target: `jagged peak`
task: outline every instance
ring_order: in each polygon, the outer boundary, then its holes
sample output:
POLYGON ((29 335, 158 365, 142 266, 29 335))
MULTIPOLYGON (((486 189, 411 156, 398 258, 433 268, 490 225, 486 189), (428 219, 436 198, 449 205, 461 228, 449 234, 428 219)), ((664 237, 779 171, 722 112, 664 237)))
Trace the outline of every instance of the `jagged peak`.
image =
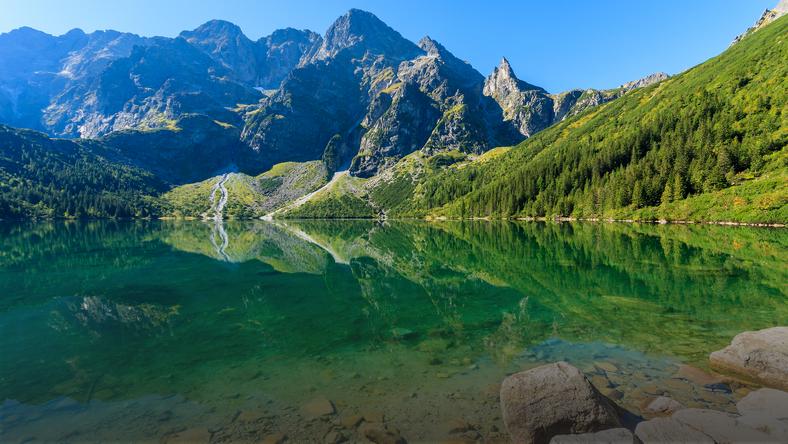
POLYGON ((213 36, 219 35, 235 37, 240 36, 245 36, 243 32, 239 26, 231 22, 218 19, 213 19, 199 26, 191 31, 182 31, 181 36, 186 38, 199 35, 204 36, 210 35, 213 36))
POLYGON ((503 56, 499 64, 499 70, 502 70, 508 72, 513 73, 510 63, 507 58, 503 56))
POLYGON ((664 72, 657 72, 644 77, 624 84, 619 87, 620 88, 628 91, 634 89, 645 87, 662 81, 667 79, 671 76, 664 72))
POLYGON ((540 91, 544 91, 544 89, 521 80, 517 77, 510 63, 506 57, 503 56, 498 66, 494 68, 492 73, 487 78, 485 82, 487 84, 493 84, 502 81, 509 81, 516 85, 516 88, 522 91, 536 90, 540 91))
POLYGON ((370 12, 355 8, 350 10, 335 21, 328 30, 326 34, 326 39, 339 33, 346 33, 360 36, 365 34, 377 32, 396 32, 382 21, 377 16, 370 12))
POLYGON ((261 38, 261 40, 266 40, 274 42, 277 42, 294 39, 300 36, 306 37, 307 39, 314 40, 320 38, 319 34, 307 29, 300 30, 292 27, 288 27, 275 30, 268 36, 261 38))
POLYGON ((429 54, 438 55, 446 49, 443 46, 428 35, 427 35, 420 39, 417 45, 424 51, 429 54))
POLYGON ((351 9, 335 21, 329 28, 326 33, 320 48, 312 58, 319 60, 330 58, 345 48, 353 47, 363 42, 366 49, 394 57, 410 57, 419 51, 417 47, 398 32, 390 27, 372 13, 358 9, 351 9))

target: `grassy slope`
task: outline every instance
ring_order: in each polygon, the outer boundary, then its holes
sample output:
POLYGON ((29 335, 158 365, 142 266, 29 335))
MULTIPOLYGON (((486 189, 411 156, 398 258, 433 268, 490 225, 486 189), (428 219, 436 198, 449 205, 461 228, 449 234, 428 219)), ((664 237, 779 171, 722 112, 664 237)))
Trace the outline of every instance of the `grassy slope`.
POLYGON ((281 217, 288 218, 302 218, 306 219, 325 218, 372 218, 377 217, 379 211, 370 199, 365 184, 368 180, 344 175, 328 187, 319 192, 308 201, 297 207, 285 212, 281 217))
MULTIPOLYGON (((228 192, 228 200, 224 210, 224 216, 228 218, 258 218, 322 186, 326 181, 326 171, 321 161, 313 161, 304 163, 288 162, 275 165, 272 169, 255 177, 239 173, 230 176, 225 186, 228 192)), ((210 192, 221 176, 217 176, 198 183, 176 187, 161 197, 169 209, 168 215, 175 217, 201 217, 210 210, 210 192)))
POLYGON ((523 216, 548 216, 605 217, 713 221, 788 222, 785 206, 788 201, 785 148, 788 137, 786 87, 788 48, 788 19, 783 18, 737 44, 720 56, 658 85, 635 91, 605 106, 589 111, 540 133, 494 161, 437 174, 425 182, 422 189, 428 197, 418 204, 420 208, 433 214, 454 217, 487 216, 500 217, 523 216))

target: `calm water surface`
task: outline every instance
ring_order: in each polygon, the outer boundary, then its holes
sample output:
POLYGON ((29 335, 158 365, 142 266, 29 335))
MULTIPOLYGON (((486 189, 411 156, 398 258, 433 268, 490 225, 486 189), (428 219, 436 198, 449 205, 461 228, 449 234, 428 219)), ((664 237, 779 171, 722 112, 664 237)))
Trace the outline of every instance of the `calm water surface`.
POLYGON ((320 441, 330 429, 357 438, 340 420, 356 414, 383 420, 410 441, 446 440, 453 420, 464 419, 486 440, 504 439, 497 397, 499 384, 506 374, 561 359, 575 364, 624 407, 642 415, 643 402, 664 393, 690 406, 730 409, 748 388, 717 385, 704 371, 708 353, 726 345, 737 332, 788 324, 788 231, 748 228, 606 224, 342 222, 309 222, 227 222, 220 226, 201 222, 97 222, 0 224, 0 441, 254 441, 280 431, 295 441, 320 441), (318 408, 330 400, 337 414, 315 419, 318 408))

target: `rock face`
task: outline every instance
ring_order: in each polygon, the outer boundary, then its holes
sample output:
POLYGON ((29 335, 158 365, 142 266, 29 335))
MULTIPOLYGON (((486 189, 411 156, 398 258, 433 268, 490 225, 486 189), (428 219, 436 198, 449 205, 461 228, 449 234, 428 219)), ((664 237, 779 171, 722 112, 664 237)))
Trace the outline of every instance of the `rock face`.
POLYGON ((637 80, 626 83, 620 86, 620 88, 627 92, 634 89, 646 87, 660 82, 668 79, 669 75, 663 72, 659 72, 647 76, 637 80))
POLYGON ((710 364, 715 370, 726 373, 768 386, 788 390, 788 327, 776 327, 768 329, 752 332, 741 333, 735 337, 729 346, 710 355, 710 364))
MULTIPOLYGON (((292 71, 275 94, 263 100, 258 108, 248 115, 242 138, 259 157, 260 162, 270 164, 286 160, 310 160, 320 158, 328 142, 336 135, 342 137, 343 143, 357 147, 364 129, 360 125, 374 96, 393 78, 393 70, 402 62, 422 54, 421 49, 367 11, 351 10, 335 22, 326 33, 321 45, 303 58, 298 68, 292 71)), ((341 159, 340 164, 350 159, 341 159)))
POLYGON ((564 362, 558 362, 515 374, 503 381, 500 394, 504 422, 512 440, 517 443, 548 443, 554 436, 566 434, 580 434, 621 427, 621 423, 613 403, 598 392, 578 369, 564 362))
POLYGON ((247 38, 238 26, 226 21, 212 20, 191 31, 183 31, 180 36, 209 55, 232 73, 237 80, 247 85, 269 89, 275 89, 288 73, 298 65, 302 57, 320 43, 321 39, 319 35, 310 31, 290 28, 274 31, 271 35, 254 42, 247 38))
POLYGON ((518 79, 515 75, 507 59, 503 58, 500 64, 485 81, 483 92, 487 96, 493 98, 503 109, 505 119, 513 122, 521 134, 528 137, 552 124, 555 120, 554 99, 543 89, 529 84, 518 79))
POLYGON ((486 79, 483 91, 485 96, 493 98, 503 110, 504 119, 512 123, 522 136, 528 137, 564 119, 578 114, 588 109, 611 101, 632 90, 653 84, 668 78, 666 73, 657 73, 625 84, 615 90, 574 90, 557 94, 550 94, 542 88, 529 84, 517 78, 507 59, 503 58, 501 62, 486 79))

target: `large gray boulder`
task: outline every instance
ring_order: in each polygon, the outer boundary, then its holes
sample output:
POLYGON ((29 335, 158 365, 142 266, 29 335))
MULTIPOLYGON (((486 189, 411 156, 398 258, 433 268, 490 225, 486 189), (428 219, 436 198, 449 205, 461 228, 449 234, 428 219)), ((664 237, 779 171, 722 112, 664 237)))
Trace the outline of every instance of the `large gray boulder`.
POLYGON ((710 364, 715 370, 767 386, 784 390, 788 390, 788 327, 775 327, 754 332, 745 332, 736 336, 728 347, 722 350, 714 352, 710 355, 710 364))
POLYGON ((546 365, 512 375, 505 379, 501 387, 500 396, 504 422, 513 442, 518 443, 549 443, 552 438, 557 435, 590 433, 621 427, 621 422, 613 402, 602 395, 588 380, 581 371, 564 361, 546 365))
POLYGON ((788 442, 788 393, 773 389, 765 388, 750 393, 736 404, 737 408, 741 416, 738 418, 738 422, 754 429, 760 430, 783 442, 788 442))

